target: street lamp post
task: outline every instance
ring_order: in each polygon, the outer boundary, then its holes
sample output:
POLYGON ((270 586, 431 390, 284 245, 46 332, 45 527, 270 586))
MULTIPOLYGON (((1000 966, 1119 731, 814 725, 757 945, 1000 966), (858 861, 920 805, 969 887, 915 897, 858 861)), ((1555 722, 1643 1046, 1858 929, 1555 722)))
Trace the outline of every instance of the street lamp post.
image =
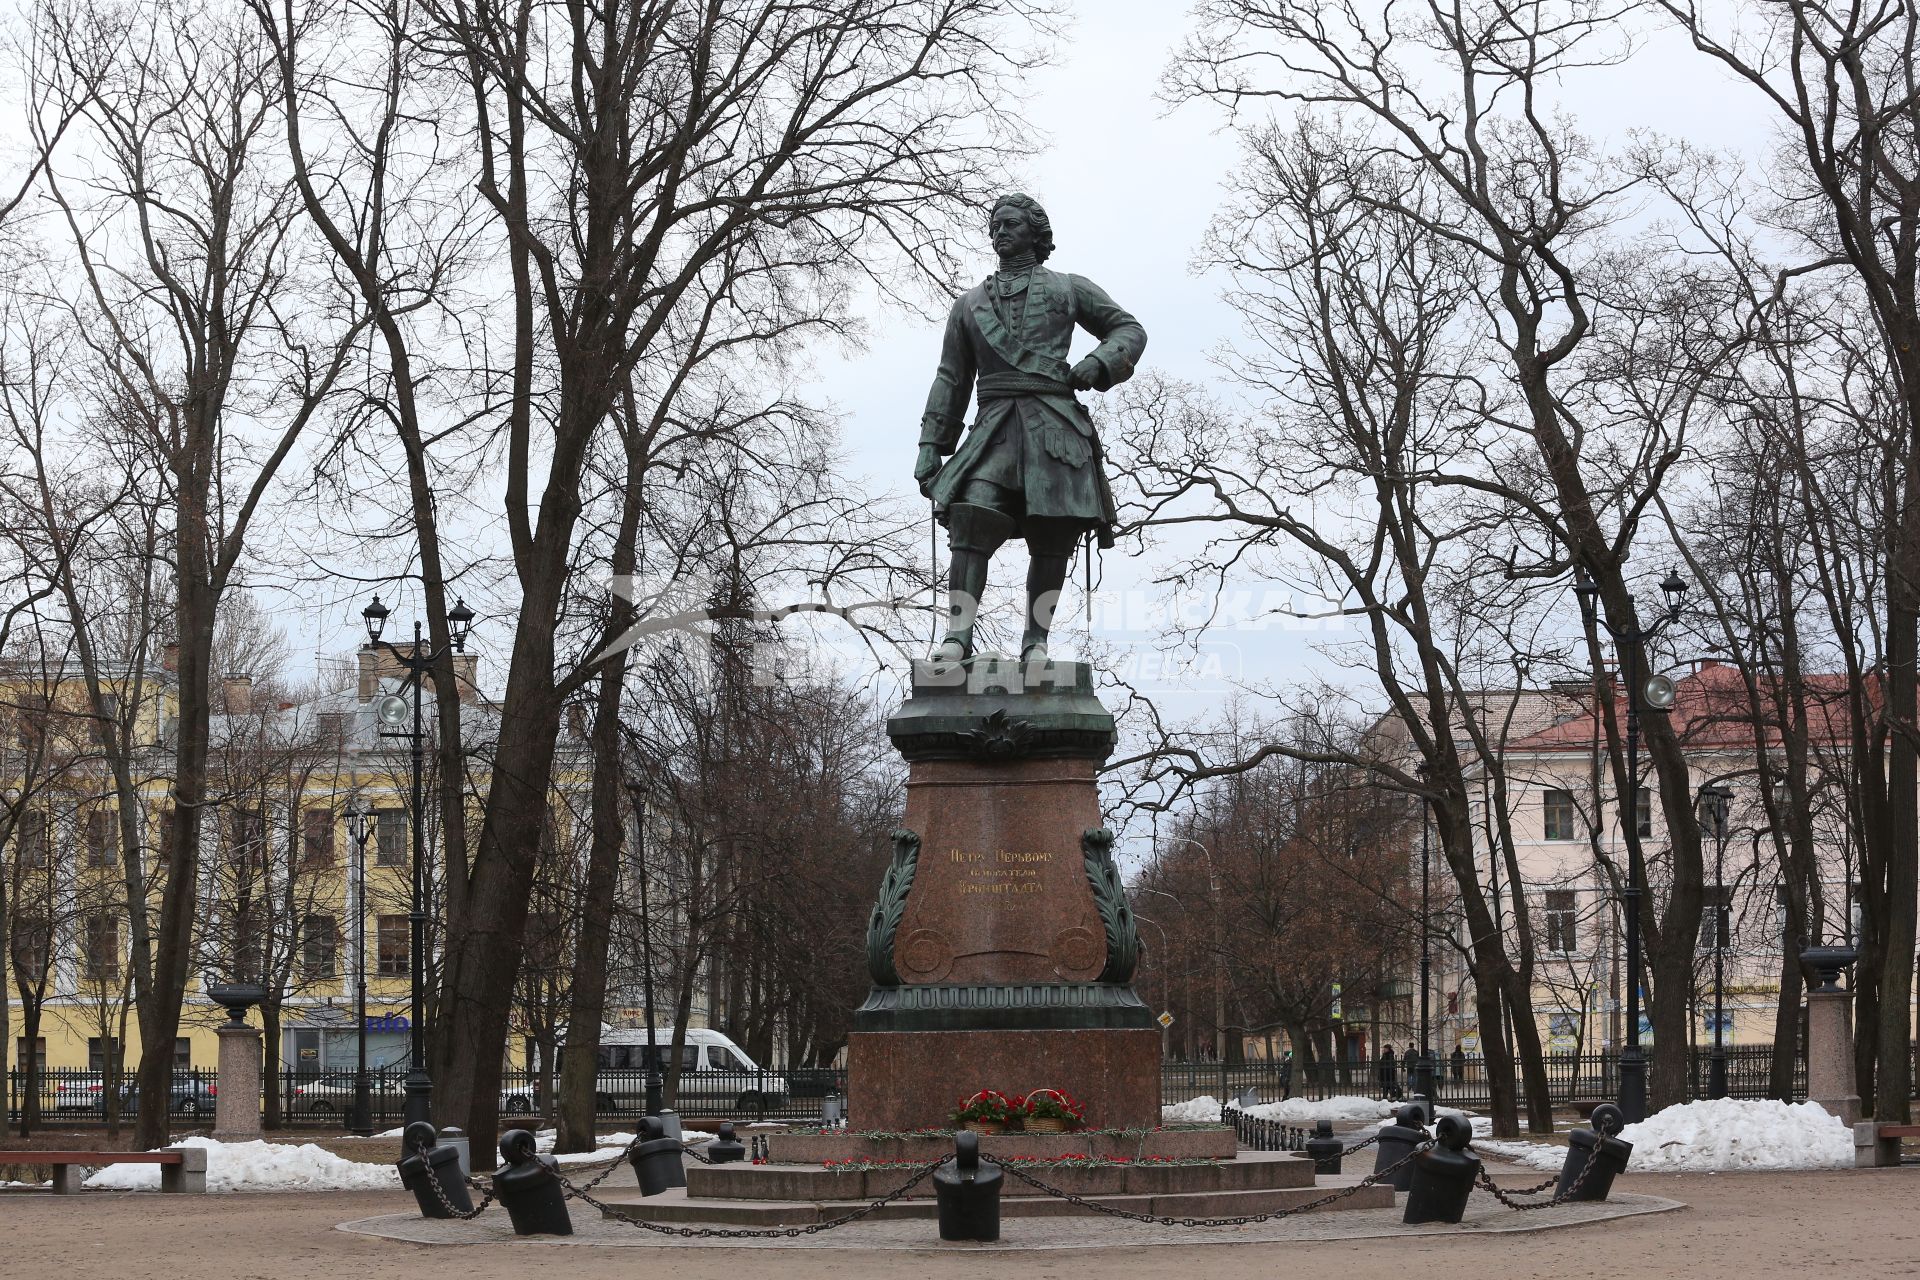
POLYGON ((1673 706, 1675 691, 1671 679, 1657 673, 1642 681, 1640 666, 1643 649, 1677 617, 1687 584, 1672 570, 1660 584, 1666 599, 1666 612, 1647 627, 1617 627, 1597 609, 1600 587, 1580 564, 1575 566, 1575 592, 1586 624, 1604 626, 1627 663, 1626 778, 1621 805, 1629 859, 1627 883, 1622 891, 1627 953, 1627 1042, 1621 1055, 1619 1105, 1628 1124, 1645 1120, 1647 1062, 1640 1043, 1640 902, 1645 873, 1639 830, 1638 797, 1638 755, 1641 709, 1665 712, 1673 706))
POLYGON ((1214 955, 1214 1012, 1216 1033, 1216 1048, 1223 1102, 1228 1097, 1228 1039, 1226 1023, 1226 1009, 1225 920, 1215 868, 1209 848, 1197 839, 1182 836, 1175 839, 1198 848, 1205 858, 1208 874, 1210 904, 1212 908, 1212 940, 1214 955))
MULTIPOLYGON (((1430 867, 1431 799, 1422 795, 1422 808, 1420 943, 1420 979, 1419 1055, 1410 1077, 1410 1091, 1416 1097, 1425 1099, 1430 1110, 1436 1087, 1435 1063, 1430 1042, 1430 994, 1431 972, 1430 947, 1430 867)), ((1428 781, 1431 771, 1429 764, 1422 763, 1416 769, 1423 783, 1428 781)))
POLYGON ((360 801, 354 801, 345 812, 349 835, 355 848, 354 876, 355 880, 354 916, 357 1050, 354 1093, 349 1124, 351 1131, 360 1136, 371 1136, 374 1132, 371 1115, 367 1057, 367 991, 365 961, 365 849, 373 830, 374 816, 370 808, 360 801))
POLYGON ((1717 1099, 1727 1097, 1726 1056, 1723 1027, 1724 953, 1729 940, 1723 927, 1728 919, 1724 873, 1724 857, 1733 792, 1724 786, 1715 784, 1702 787, 1699 792, 1701 817, 1710 824, 1716 839, 1716 867, 1713 929, 1714 975, 1714 1030, 1707 1097, 1717 1099))
POLYGON ((381 736, 410 738, 412 857, 410 909, 411 977, 409 1032, 409 1068, 404 1087, 403 1122, 430 1121, 432 1084, 426 1067, 423 1028, 425 988, 426 935, 423 800, 424 734, 422 719, 422 688, 426 675, 451 652, 462 652, 476 615, 459 598, 447 617, 452 645, 437 651, 426 650, 419 620, 415 620, 413 644, 405 650, 381 639, 389 612, 376 595, 363 614, 371 648, 384 649, 408 674, 406 683, 411 689, 411 730, 398 728, 407 716, 406 700, 397 695, 384 696, 375 708, 381 736))
POLYGON ((643 963, 643 993, 647 1026, 647 1046, 644 1085, 644 1106, 646 1115, 658 1116, 662 1109, 662 1087, 655 1029, 654 981, 649 900, 649 873, 646 861, 646 788, 641 782, 630 782, 628 787, 636 822, 637 871, 639 880, 641 942, 643 963))

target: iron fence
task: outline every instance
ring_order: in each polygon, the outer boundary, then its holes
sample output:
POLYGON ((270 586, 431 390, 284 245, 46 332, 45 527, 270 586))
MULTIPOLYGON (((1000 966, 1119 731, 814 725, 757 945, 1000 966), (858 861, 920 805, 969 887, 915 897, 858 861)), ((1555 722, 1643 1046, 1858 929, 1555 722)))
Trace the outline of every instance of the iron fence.
MULTIPOLYGON (((1307 1064, 1260 1060, 1224 1064, 1217 1062, 1166 1062, 1162 1069, 1162 1100, 1170 1105, 1203 1096, 1232 1100, 1252 1088, 1262 1103, 1290 1097, 1320 1100, 1336 1096, 1403 1098, 1413 1092, 1405 1062, 1354 1058, 1307 1064)), ((1549 1054, 1545 1061, 1549 1102, 1564 1107, 1580 1100, 1616 1098, 1619 1091, 1618 1054, 1549 1054)), ((1476 1056, 1436 1060, 1435 1102, 1465 1109, 1485 1108, 1492 1103, 1485 1060, 1476 1056)), ((1738 1099, 1763 1099, 1775 1096, 1770 1088, 1772 1047, 1760 1045, 1727 1047, 1727 1096, 1738 1099)), ((1689 1098, 1706 1097, 1711 1050, 1701 1048, 1689 1054, 1689 1098)), ((1806 1064, 1803 1056, 1795 1061, 1789 1101, 1800 1101, 1806 1098, 1806 1064)), ((1526 1086, 1516 1061, 1515 1076, 1525 1106, 1526 1086)))
MULTIPOLYGON (((1393 1098, 1411 1093, 1406 1064, 1396 1059, 1390 1079, 1374 1059, 1347 1059, 1320 1063, 1169 1061, 1162 1064, 1162 1101, 1173 1105, 1205 1095, 1230 1101, 1253 1089, 1261 1103, 1292 1097, 1319 1100, 1338 1095, 1393 1098)), ((677 1094, 662 1098, 686 1119, 819 1121, 831 1094, 843 1100, 841 1113, 857 1128, 860 1118, 847 1108, 844 1068, 741 1071, 700 1070, 682 1073, 677 1094)), ((133 1119, 139 1101, 131 1072, 110 1080, 98 1071, 57 1069, 40 1072, 34 1082, 41 1126, 97 1125, 106 1122, 112 1098, 123 1121, 133 1119)), ((281 1070, 268 1078, 278 1095, 280 1126, 344 1133, 355 1090, 352 1070, 281 1070)), ((1584 1100, 1617 1097, 1619 1087, 1617 1054, 1550 1054, 1545 1061, 1550 1104, 1558 1107, 1584 1100)), ((612 1127, 634 1125, 646 1110, 646 1072, 600 1071, 596 1077, 596 1118, 612 1127)), ((175 1129, 210 1126, 218 1092, 217 1073, 209 1069, 177 1068, 168 1095, 175 1129)), ((1485 1062, 1476 1057, 1437 1060, 1436 1102, 1466 1109, 1483 1109, 1491 1104, 1485 1062)), ((542 1073, 511 1069, 502 1076, 500 1104, 504 1119, 552 1122, 551 1080, 542 1073)), ((1771 1045, 1727 1048, 1728 1096, 1741 1099, 1770 1098, 1771 1045)), ((373 1132, 383 1133, 401 1126, 404 1101, 404 1065, 391 1064, 369 1072, 369 1105, 373 1132)), ((29 1085, 26 1072, 7 1073, 7 1124, 20 1125, 29 1085)), ((1706 1096, 1711 1052, 1702 1047, 1688 1054, 1689 1097, 1706 1096)), ((1806 1098, 1806 1063, 1796 1060, 1789 1101, 1806 1098)))

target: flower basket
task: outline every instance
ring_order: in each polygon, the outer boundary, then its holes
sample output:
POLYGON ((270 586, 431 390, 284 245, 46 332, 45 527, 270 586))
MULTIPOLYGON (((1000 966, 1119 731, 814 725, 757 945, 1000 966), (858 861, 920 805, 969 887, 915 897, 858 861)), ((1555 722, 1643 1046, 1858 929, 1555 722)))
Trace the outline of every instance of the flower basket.
POLYGON ((1025 1098, 1011 1097, 992 1089, 983 1089, 961 1100, 949 1118, 955 1128, 962 1128, 981 1133, 1003 1133, 1019 1121, 1025 1104, 1025 1098))
POLYGON ((1048 1088, 1040 1088, 1029 1092, 1024 1098, 1022 1107, 1024 1128, 1030 1132, 1061 1133, 1075 1130, 1083 1126, 1085 1121, 1084 1107, 1078 1101, 1062 1091, 1048 1088))

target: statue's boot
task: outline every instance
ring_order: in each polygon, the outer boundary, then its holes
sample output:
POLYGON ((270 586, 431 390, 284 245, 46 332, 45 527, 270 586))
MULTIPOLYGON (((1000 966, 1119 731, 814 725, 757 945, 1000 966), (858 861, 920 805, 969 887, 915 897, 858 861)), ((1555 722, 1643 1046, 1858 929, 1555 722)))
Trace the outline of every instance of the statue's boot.
POLYGON ((979 606, 985 587, 992 553, 1014 533, 1014 519, 990 507, 956 503, 949 509, 949 521, 951 562, 948 585, 948 632, 933 656, 940 661, 959 661, 973 655, 973 634, 979 606))
POLYGON ((1057 608, 1074 546, 1082 527, 1078 521, 1029 517, 1025 533, 1030 556, 1027 583, 1026 622, 1021 648, 1022 661, 1044 661, 1048 659, 1048 639, 1052 621, 1057 608))

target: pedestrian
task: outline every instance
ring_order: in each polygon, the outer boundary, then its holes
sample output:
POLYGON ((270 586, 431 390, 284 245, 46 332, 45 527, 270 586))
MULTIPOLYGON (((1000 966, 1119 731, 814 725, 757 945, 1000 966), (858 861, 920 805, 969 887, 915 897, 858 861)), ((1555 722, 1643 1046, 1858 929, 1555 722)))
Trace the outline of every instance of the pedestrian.
POLYGON ((1398 1100, 1397 1067, 1394 1051, 1390 1045, 1384 1049, 1377 1066, 1379 1086, 1384 1099, 1398 1100))
POLYGON ((1282 1095, 1282 1102, 1291 1098, 1291 1083, 1293 1072, 1293 1054, 1291 1050, 1284 1051, 1278 1070, 1278 1077, 1282 1095))
POLYGON ((1463 1048, 1457 1043, 1450 1056, 1450 1069, 1452 1082, 1456 1085, 1463 1084, 1465 1075, 1466 1058, 1463 1048))

